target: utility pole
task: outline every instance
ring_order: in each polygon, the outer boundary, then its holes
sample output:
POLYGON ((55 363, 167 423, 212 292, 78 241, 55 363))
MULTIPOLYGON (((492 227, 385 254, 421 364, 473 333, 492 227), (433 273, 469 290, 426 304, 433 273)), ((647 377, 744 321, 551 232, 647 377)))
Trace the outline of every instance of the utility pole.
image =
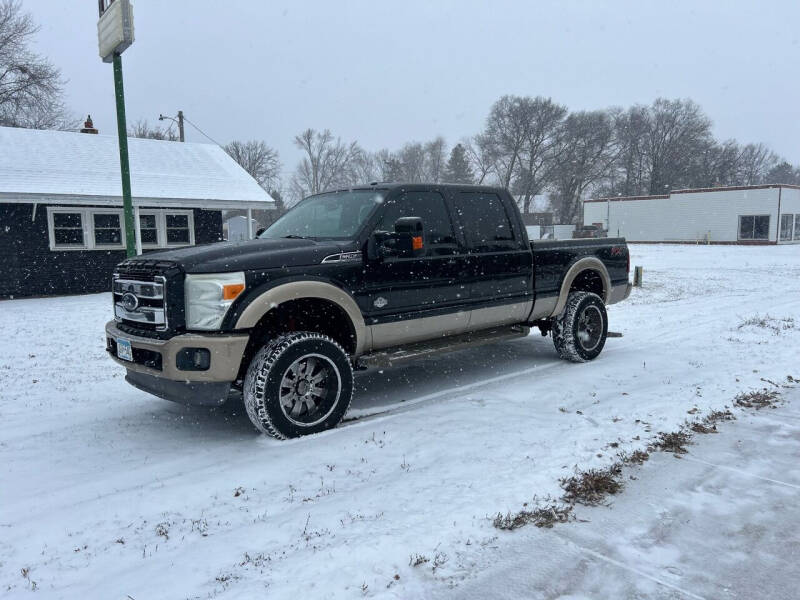
POLYGON ((159 121, 162 121, 166 119, 178 124, 179 136, 179 142, 185 142, 184 117, 183 111, 179 109, 177 116, 177 121, 175 118, 161 114, 159 116, 159 121))
POLYGON ((184 127, 184 118, 183 111, 179 110, 177 115, 178 119, 179 137, 180 142, 185 142, 184 127))

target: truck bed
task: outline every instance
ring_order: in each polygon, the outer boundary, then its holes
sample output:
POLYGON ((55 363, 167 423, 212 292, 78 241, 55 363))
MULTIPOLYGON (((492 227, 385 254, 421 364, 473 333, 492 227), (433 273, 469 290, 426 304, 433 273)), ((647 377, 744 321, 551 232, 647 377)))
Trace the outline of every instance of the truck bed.
POLYGON ((612 286, 626 285, 628 278, 628 250, 624 238, 592 238, 588 239, 552 240, 538 240, 529 242, 533 254, 534 274, 534 290, 537 297, 544 297, 558 295, 565 274, 569 265, 584 257, 595 257, 602 261, 607 269, 612 286))

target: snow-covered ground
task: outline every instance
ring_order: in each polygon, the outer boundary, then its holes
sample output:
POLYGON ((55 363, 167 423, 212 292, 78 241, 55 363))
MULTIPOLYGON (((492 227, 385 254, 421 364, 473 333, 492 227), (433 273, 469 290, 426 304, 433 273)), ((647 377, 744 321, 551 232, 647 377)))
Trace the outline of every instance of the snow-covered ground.
MULTIPOLYGON (((396 370, 360 374, 349 422, 330 432, 284 443, 257 435, 241 411, 189 409, 148 396, 124 383, 122 370, 105 356, 103 326, 111 311, 108 295, 5 301, 0 308, 0 596, 27 597, 34 586, 39 596, 73 598, 349 598, 372 597, 422 598, 447 592, 457 597, 486 585, 485 577, 525 532, 499 532, 490 521, 497 512, 515 511, 534 498, 560 497, 559 479, 581 468, 608 465, 619 451, 641 448, 659 431, 674 431, 687 419, 730 404, 735 394, 800 375, 800 247, 634 246, 632 264, 645 266, 645 285, 626 302, 609 308, 611 329, 625 333, 622 339, 610 339, 601 357, 581 366, 557 360, 550 339, 537 336, 439 357, 396 370), (409 563, 418 555, 429 560, 415 567, 409 563)), ((538 532, 530 540, 559 549, 566 534, 589 524, 578 522, 538 532)), ((796 468, 776 479, 800 484, 796 468)), ((724 497, 703 496, 703 502, 726 502, 724 497)), ((668 580, 683 590, 680 574, 668 580)), ((658 459, 641 470, 659 469, 658 459)))

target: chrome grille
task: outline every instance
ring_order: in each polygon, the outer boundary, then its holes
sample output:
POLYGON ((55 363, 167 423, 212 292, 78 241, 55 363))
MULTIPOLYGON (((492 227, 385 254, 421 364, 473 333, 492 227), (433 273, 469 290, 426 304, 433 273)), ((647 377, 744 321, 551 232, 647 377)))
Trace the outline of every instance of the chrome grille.
POLYGON ((126 278, 116 273, 112 285, 115 320, 135 326, 144 326, 158 330, 164 330, 168 328, 167 314, 165 305, 166 291, 166 277, 158 275, 154 276, 148 281, 126 278))

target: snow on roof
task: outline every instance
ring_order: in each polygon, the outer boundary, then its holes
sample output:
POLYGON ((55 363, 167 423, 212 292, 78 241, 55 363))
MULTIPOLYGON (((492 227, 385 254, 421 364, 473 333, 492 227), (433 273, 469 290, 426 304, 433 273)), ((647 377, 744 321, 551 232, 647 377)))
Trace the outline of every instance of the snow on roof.
MULTIPOLYGON (((121 204, 121 183, 118 141, 117 136, 75 133, 69 132, 0 127, 0 198, 12 201, 17 197, 32 199, 42 202, 48 200, 66 200, 60 196, 87 203, 99 198, 121 204)), ((161 200, 197 207, 231 207, 274 208, 273 200, 265 190, 221 148, 212 144, 185 143, 135 138, 128 138, 133 202, 149 200, 152 205, 161 200)))

